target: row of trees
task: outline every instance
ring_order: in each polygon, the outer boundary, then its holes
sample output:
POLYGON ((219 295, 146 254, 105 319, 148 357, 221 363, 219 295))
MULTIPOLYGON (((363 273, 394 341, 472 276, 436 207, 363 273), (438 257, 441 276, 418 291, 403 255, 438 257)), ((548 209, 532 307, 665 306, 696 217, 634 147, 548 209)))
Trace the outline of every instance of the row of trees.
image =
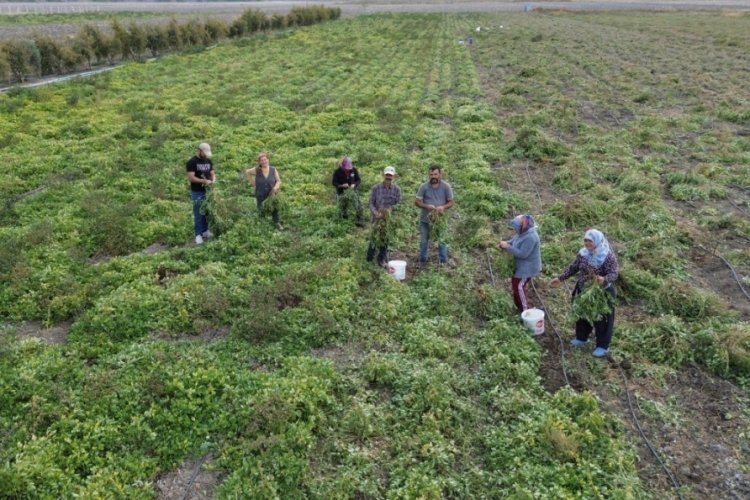
POLYGON ((111 21, 111 31, 107 33, 92 25, 84 25, 76 36, 63 40, 41 35, 35 35, 28 39, 8 41, 0 45, 0 81, 23 82, 29 78, 68 73, 90 68, 94 65, 109 64, 125 60, 141 60, 144 56, 151 57, 192 47, 209 45, 228 37, 236 38, 251 35, 258 32, 297 26, 305 26, 340 17, 340 9, 321 6, 294 7, 287 15, 274 14, 270 17, 257 9, 248 9, 230 24, 212 18, 205 21, 193 20, 180 24, 173 17, 167 25, 160 26, 131 23, 125 28, 116 18, 111 21))

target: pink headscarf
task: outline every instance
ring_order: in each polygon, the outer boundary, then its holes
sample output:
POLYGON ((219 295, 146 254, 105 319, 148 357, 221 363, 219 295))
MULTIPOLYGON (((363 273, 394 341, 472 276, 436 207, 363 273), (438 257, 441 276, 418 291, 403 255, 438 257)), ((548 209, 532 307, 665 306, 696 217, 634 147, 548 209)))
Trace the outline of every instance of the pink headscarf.
POLYGON ((353 168, 352 160, 348 157, 344 157, 342 161, 341 162, 340 167, 344 170, 352 170, 353 168))

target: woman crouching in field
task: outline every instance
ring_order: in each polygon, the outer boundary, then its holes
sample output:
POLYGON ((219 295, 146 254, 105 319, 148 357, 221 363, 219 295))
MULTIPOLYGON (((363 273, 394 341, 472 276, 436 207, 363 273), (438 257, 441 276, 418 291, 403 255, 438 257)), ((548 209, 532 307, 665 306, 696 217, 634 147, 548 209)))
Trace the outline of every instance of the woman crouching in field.
POLYGON ((595 332, 596 338, 596 347, 592 354, 596 357, 601 358, 607 355, 612 337, 615 316, 614 305, 615 291, 613 285, 619 274, 618 263, 616 256, 602 232, 595 229, 589 229, 584 236, 584 247, 580 249, 575 259, 559 277, 553 279, 549 285, 556 287, 564 280, 578 273, 579 275, 572 296, 574 303, 578 296, 582 294, 587 283, 591 279, 609 295, 609 303, 608 312, 600 315, 596 315, 593 321, 581 318, 576 321, 576 338, 571 341, 572 347, 582 347, 588 343, 592 328, 595 332))

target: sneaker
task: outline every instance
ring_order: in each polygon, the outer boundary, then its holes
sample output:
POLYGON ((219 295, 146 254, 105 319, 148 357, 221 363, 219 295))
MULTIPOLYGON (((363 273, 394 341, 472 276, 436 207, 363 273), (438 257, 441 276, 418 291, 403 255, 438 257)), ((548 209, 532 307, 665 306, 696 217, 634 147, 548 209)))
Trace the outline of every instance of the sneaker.
POLYGON ((571 346, 574 347, 580 347, 585 346, 589 342, 588 340, 584 341, 578 340, 580 339, 574 338, 570 343, 571 346))
POLYGON ((605 357, 608 353, 608 349, 597 347, 592 353, 593 356, 597 358, 601 358, 605 357))
POLYGON ((197 245, 201 245, 204 243, 203 238, 201 235, 197 235, 195 238, 195 244, 197 245))
POLYGON ((206 231, 202 233, 202 237, 207 239, 212 238, 214 237, 213 233, 209 230, 206 230, 206 231))

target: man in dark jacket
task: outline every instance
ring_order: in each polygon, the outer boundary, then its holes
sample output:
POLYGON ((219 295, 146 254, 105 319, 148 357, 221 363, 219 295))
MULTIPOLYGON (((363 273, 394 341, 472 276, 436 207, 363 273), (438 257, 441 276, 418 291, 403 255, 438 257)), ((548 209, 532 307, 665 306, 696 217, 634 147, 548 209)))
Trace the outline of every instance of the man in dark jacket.
POLYGON ((339 207, 340 215, 344 219, 348 217, 349 208, 353 208, 356 213, 358 226, 362 224, 363 213, 363 209, 359 194, 358 187, 361 183, 361 179, 357 170, 353 165, 350 157, 344 157, 338 168, 334 171, 332 179, 332 184, 336 189, 336 194, 339 207))

